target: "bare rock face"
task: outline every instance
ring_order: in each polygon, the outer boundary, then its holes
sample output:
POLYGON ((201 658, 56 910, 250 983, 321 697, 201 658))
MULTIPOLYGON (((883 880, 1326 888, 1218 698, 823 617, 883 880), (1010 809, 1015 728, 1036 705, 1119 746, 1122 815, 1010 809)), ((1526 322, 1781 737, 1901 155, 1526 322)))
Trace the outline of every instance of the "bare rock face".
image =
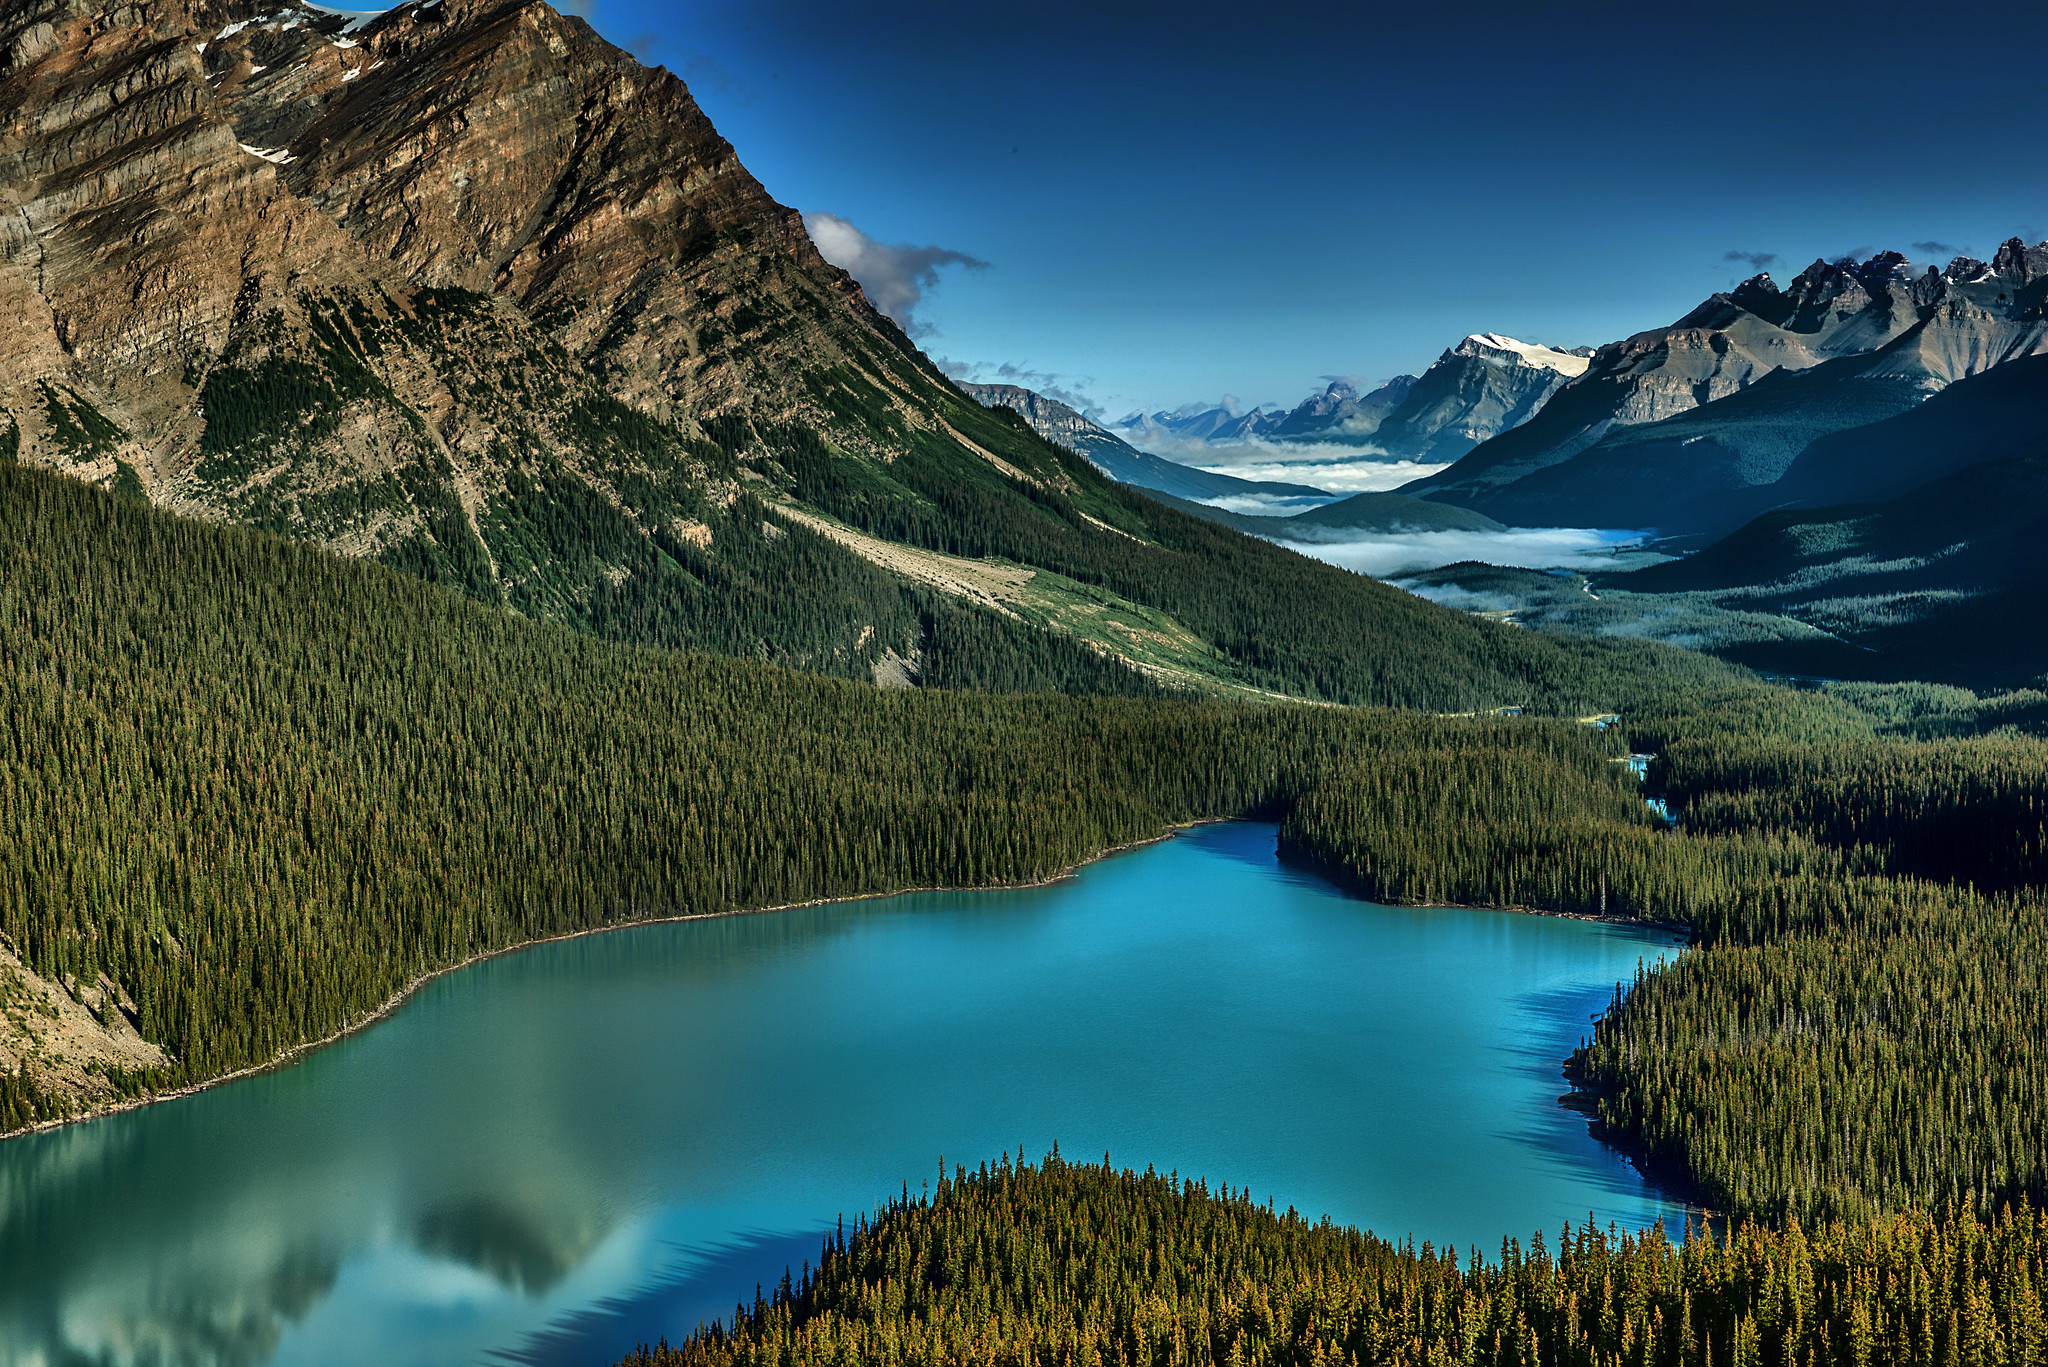
POLYGON ((199 56, 182 37, 182 13, 170 6, 156 23, 138 11, 109 18, 74 0, 59 0, 16 15, 0 39, 8 54, 0 101, 0 294, 23 324, 0 343, 0 382, 12 391, 41 379, 83 386, 133 419, 121 425, 144 442, 190 403, 179 383, 189 361, 219 352, 237 318, 279 297, 294 270, 335 270, 335 256, 353 254, 346 236, 279 185, 275 166, 241 152, 233 128, 213 100, 199 56))
POLYGON ((932 407, 953 393, 744 168, 677 78, 635 60, 539 0, 429 0, 363 20, 289 3, 278 9, 244 0, 153 0, 101 9, 84 0, 26 0, 0 16, 0 307, 21 323, 0 333, 0 438, 22 456, 198 515, 246 521, 352 553, 381 557, 534 610, 574 605, 631 556, 551 544, 543 528, 571 515, 603 544, 703 524, 704 510, 734 498, 753 433, 807 427, 850 451, 888 461, 915 434, 942 430, 932 407), (891 424, 847 420, 858 406, 901 409, 891 424))
MULTIPOLYGON (((678 78, 640 63, 540 0, 448 0, 399 8, 357 31, 328 33, 329 25, 258 22, 218 40, 206 57, 242 142, 274 151, 288 188, 343 228, 369 257, 406 282, 504 295, 576 356, 597 361, 612 392, 669 417, 720 406, 773 386, 781 369, 817 359, 788 335, 854 330, 858 346, 876 343, 878 320, 850 279, 818 257, 796 212, 773 201, 718 134, 678 78)), ((245 6, 214 5, 207 12, 230 28, 245 6)))
POLYGON ((106 1104, 119 1098, 114 1079, 121 1073, 143 1073, 167 1062, 164 1050, 142 1038, 134 1024, 135 1004, 118 985, 101 973, 92 981, 51 982, 31 972, 4 941, 0 941, 0 1073, 13 1075, 24 1069, 37 1078, 43 1091, 82 1109, 106 1104))
POLYGON ((1460 457, 1481 442, 1530 420, 1560 388, 1587 369, 1589 359, 1580 352, 1566 352, 1490 333, 1470 335, 1441 355, 1410 388, 1373 434, 1376 443, 1389 453, 1422 462, 1443 463, 1460 457))

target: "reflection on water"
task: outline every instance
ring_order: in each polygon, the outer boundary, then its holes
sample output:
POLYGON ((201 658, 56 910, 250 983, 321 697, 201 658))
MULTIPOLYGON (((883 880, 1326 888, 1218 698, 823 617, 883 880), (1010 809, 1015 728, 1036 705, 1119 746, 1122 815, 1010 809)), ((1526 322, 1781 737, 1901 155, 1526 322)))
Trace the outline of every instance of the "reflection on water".
POLYGON ((1671 1211, 1557 1103, 1560 1062, 1638 959, 1668 951, 1669 939, 1592 923, 1486 913, 1385 909, 1350 900, 1273 860, 1273 827, 1248 823, 1208 828, 1100 863, 1060 886, 1021 892, 922 895, 592 936, 481 964, 432 984, 392 1020, 285 1069, 157 1107, 0 1145, 0 1364, 605 1362, 644 1340, 680 1337, 809 1257, 834 1218, 929 1177, 941 1155, 973 1163, 1024 1143, 1204 1175, 1387 1234, 1483 1247, 1591 1213, 1637 1227, 1671 1211))
POLYGON ((819 1231, 790 1235, 761 1235, 702 1251, 681 1260, 677 1268, 624 1295, 607 1298, 584 1310, 567 1315, 513 1348, 491 1352, 494 1361, 526 1367, 556 1367, 612 1361, 623 1355, 620 1345, 651 1343, 715 1320, 729 1323, 740 1304, 772 1290, 784 1272, 818 1260, 823 1240, 819 1231))

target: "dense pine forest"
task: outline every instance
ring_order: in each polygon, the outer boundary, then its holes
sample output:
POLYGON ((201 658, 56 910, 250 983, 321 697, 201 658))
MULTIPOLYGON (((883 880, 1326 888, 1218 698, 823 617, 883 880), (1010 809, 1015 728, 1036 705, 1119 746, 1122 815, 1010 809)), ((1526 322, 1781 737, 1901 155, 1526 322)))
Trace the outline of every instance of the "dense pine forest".
POLYGON ((1162 1175, 1066 1164, 1055 1154, 1038 1167, 1011 1161, 941 1175, 930 1194, 905 1195, 827 1239, 817 1263, 713 1329, 627 1357, 622 1367, 725 1367, 729 1364, 972 1363, 1041 1367, 1075 1364, 1627 1364, 1741 1367, 1765 1363, 2034 1364, 2048 1355, 2048 1221, 2037 1213, 1938 1221, 1912 1214, 1859 1224, 1757 1226, 1675 1240, 1659 1228, 1636 1238, 1586 1225, 1488 1252, 1406 1247, 1255 1204, 1243 1193, 1162 1175))
POLYGON ((1572 1068, 1613 1137, 1710 1206, 1772 1217, 1856 1217, 1914 1207, 1963 1209, 1988 1217, 2008 1200, 2048 1201, 2048 928, 2031 868, 2048 765, 2048 743, 2015 733, 1910 744, 1879 735, 1879 719, 1835 696, 1727 688, 1644 702, 1630 738, 1666 747, 1650 769, 1679 806, 1680 828, 1672 832, 1601 770, 1597 755, 1539 756, 1460 736, 1439 748, 1337 767, 1301 793, 1284 820, 1282 850, 1376 899, 1524 907, 1677 923, 1695 932, 1696 948, 1619 996, 1572 1068))
MULTIPOLYGON (((1444 731, 1490 731, 1506 743, 1583 749, 1581 730, 1338 709, 936 691, 886 695, 870 685, 710 656, 628 648, 493 609, 407 576, 250 531, 179 520, 54 475, 0 465, 0 679, 8 722, 0 762, 0 930, 32 971, 68 986, 107 977, 129 996, 135 1028, 174 1059, 161 1075, 113 1078, 122 1090, 175 1087, 263 1061, 351 1024, 423 974, 514 943, 651 916, 710 913, 930 885, 975 886, 1042 879, 1116 844, 1156 835, 1172 823, 1271 808, 1337 755, 1430 744, 1444 731)), ((62 1104, 23 1075, 8 1081, 0 1124, 49 1119, 62 1104)))
MULTIPOLYGON (((550 936, 921 888, 1026 885, 1187 822, 1255 815, 1277 823, 1282 857, 1368 899, 1657 922, 1690 944, 1620 988, 1555 1075, 1564 1100, 1665 1190, 1709 1209, 1711 1229, 1624 1235, 1588 1225, 1487 1251, 1398 1246, 1170 1175, 1018 1157, 911 1186, 726 1323, 634 1356, 633 1367, 822 1363, 1492 1364, 1561 1367, 2048 1363, 2048 691, 1977 695, 1927 684, 1804 686, 1635 638, 1544 634, 1452 610, 1150 498, 953 385, 743 168, 684 86, 546 5, 421 4, 385 14, 198 4, 22 7, 0 19, 7 298, 0 449, 0 1138, 269 1065, 371 1019, 432 974, 550 936)), ((2041 343, 2042 255, 2015 239, 1993 261, 1908 284, 1898 256, 1815 270, 1767 312, 1829 329, 1797 334, 1727 295, 1673 328, 1624 341, 1504 444, 1529 450, 1572 427, 1734 386, 1769 406, 1853 330, 1936 387, 2041 343), (1682 333, 1708 370, 1659 397, 1682 333)), ((77 1257, 79 1295, 31 1308, 62 1361, 171 1360, 188 1340, 225 1362, 293 1356, 278 1327, 341 1285, 415 1278, 419 1263, 354 1261, 283 1229, 268 1290, 192 1242, 189 1279, 77 1257)), ((566 1226, 448 1192, 407 1222, 334 1180, 387 1246, 437 1258, 566 1226)), ((121 1122, 21 1143, 24 1183, 0 1193, 0 1227, 48 1180, 109 1186, 121 1122)), ((609 1214, 577 1225, 546 1286, 459 1258, 549 1315, 576 1294, 562 1268, 633 1239, 609 1214)), ((1806 443, 1812 401, 1777 436, 1738 433, 1745 479, 1806 443)), ((77 1247, 141 1245, 54 1202, 34 1216, 77 1247)), ((1851 624, 1919 612, 1915 593, 1829 599, 1851 624)), ((567 1191, 577 1176, 536 1144, 535 1189, 567 1191)), ((1556 70, 1518 49, 1502 69, 1556 70)))
MULTIPOLYGON (((1610 1136, 1719 1209, 1773 1219, 1862 1217, 1921 1207, 1990 1217, 2007 1199, 2047 1199, 2048 1101, 2040 1085, 2048 973, 2029 845, 1955 833, 2020 829, 2038 808, 2034 699, 1791 691, 1663 649, 1525 656, 1532 709, 1592 701, 1625 717, 1604 731, 1570 720, 1145 698, 877 690, 868 684, 718 657, 629 647, 490 607, 415 578, 246 530, 186 522, 52 475, 0 465, 0 685, 8 692, 0 777, 0 930, 30 970, 74 989, 104 974, 125 993, 133 1026, 169 1053, 164 1069, 108 1079, 127 1093, 200 1082, 346 1028, 424 974, 526 940, 653 916, 710 913, 931 885, 976 886, 1035 880, 1179 821, 1264 811, 1282 818, 1284 852, 1385 900, 1515 906, 1683 923, 1699 946, 1621 997, 1572 1066, 1610 1136), (1667 831, 1621 759, 1643 747, 1682 824, 1667 831)), ((0 1083, 0 1125, 51 1119, 70 1104, 24 1071, 0 1083)))

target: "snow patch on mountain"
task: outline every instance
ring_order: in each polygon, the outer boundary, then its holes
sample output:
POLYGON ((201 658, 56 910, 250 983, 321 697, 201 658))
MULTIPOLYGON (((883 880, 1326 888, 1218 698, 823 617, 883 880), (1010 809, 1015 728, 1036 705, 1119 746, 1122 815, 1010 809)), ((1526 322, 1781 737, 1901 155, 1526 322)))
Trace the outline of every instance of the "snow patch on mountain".
POLYGON ((1527 343, 1501 334, 1481 333, 1469 335, 1459 349, 1463 354, 1483 354, 1487 351, 1509 353, 1519 358, 1523 363, 1549 370, 1568 377, 1575 377, 1584 373, 1590 363, 1590 355, 1559 350, 1538 344, 1527 343))

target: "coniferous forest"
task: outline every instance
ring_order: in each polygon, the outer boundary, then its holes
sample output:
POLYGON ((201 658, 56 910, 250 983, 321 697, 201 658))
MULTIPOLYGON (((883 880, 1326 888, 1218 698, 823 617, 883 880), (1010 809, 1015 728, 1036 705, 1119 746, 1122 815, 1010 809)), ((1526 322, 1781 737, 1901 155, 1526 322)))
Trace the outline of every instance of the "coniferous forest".
MULTIPOLYGON (((115 981, 168 1066, 114 1080, 130 1094, 175 1087, 262 1062, 356 1022, 424 974, 526 940, 656 916, 707 913, 932 885, 979 886, 1041 879, 1176 822, 1255 812, 1279 816, 1285 853, 1386 901, 1510 906, 1683 924, 1698 946, 1621 995, 1570 1064, 1603 1128, 1662 1178, 1747 1224, 1732 1247, 1586 1238, 1585 1247, 1652 1290, 1616 1344, 1686 1362, 1690 1268, 1729 1295, 1689 1331, 1700 1345, 1777 1342, 1741 1268, 1793 1257, 1796 1226, 1825 1230, 1831 1258, 1944 1258, 1944 1289, 1913 1299, 1877 1273, 1846 1270, 1841 1313, 1940 1345, 2009 1289, 1999 1258, 2039 1259, 2036 1216, 2048 1194, 2041 1034, 2048 960, 2036 890, 2041 759, 2032 699, 1793 690, 1653 648, 1524 664, 1534 714, 1510 717, 1138 697, 900 691, 739 660, 633 647, 501 611, 419 579, 250 531, 187 522, 56 476, 0 465, 0 633, 8 729, 0 759, 0 929, 28 967, 55 982, 115 981), (1675 831, 1649 811, 1624 757, 1653 749, 1648 781, 1680 817, 1675 831), (1590 696, 1624 717, 1602 730, 1568 716, 1590 696)), ((1566 1301, 1584 1288, 1534 1251, 1469 1271, 1381 1248, 1372 1259, 1457 1304, 1520 1304, 1531 1276, 1566 1301)), ((1313 1260, 1325 1282, 1370 1245, 1224 1203, 1214 1209, 1313 1260)), ((825 1293, 814 1288, 686 1351, 733 1354, 825 1293)), ((0 1121, 13 1128, 63 1113, 26 1072, 0 1083, 0 1121)), ((1568 1331, 1507 1317, 1499 1343, 1568 1331)))
MULTIPOLYGON (((1199 855, 1238 860, 1181 908, 1155 888, 1040 939, 1065 955, 1125 911, 1237 938, 1158 991, 1099 964, 1049 985, 1146 1025, 1195 1081, 1156 1108, 1114 1047, 1070 1066, 1041 1003, 986 1027, 1054 1073, 1045 1110, 1070 1124, 1083 1073, 1129 1112, 1276 1095, 1349 1108, 1314 1138, 1278 1103, 1243 1122, 1341 1167, 1392 1126, 1491 1230, 1578 1156, 1580 1120, 1700 1227, 1522 1231, 1493 1249, 1400 1246, 1117 1155, 973 1156, 856 1213, 777 1286, 630 1367, 838 1364, 1694 1367, 2048 1364, 2048 686, 2027 605, 2043 559, 2026 510, 2047 505, 2048 242, 1969 253, 2033 214, 2003 139, 1955 139, 1954 126, 2026 127, 2042 47, 2003 12, 1946 80, 1893 80, 1898 22, 1742 29, 1684 6, 1318 13, 1312 32, 1240 6, 1214 15, 1090 14, 1091 43, 1044 44, 1011 14, 658 14, 641 38, 697 81, 641 62, 555 0, 430 0, 373 11, 229 0, 114 6, 41 0, 0 15, 0 1096, 0 1364, 209 1363, 549 1356, 550 1334, 667 1312, 755 1256, 783 1260, 792 1219, 706 1237, 737 1170, 779 1200, 827 1165, 781 1143, 808 1125, 843 1147, 880 1077, 811 1020, 873 1022, 893 992, 892 1049, 1022 1096, 897 960, 834 959, 844 1014, 810 1016, 824 972, 773 995, 735 971, 716 1020, 695 986, 804 918, 591 942, 474 971, 356 1050, 141 1116, 25 1135, 271 1067, 375 1020, 435 975, 548 938, 909 891, 1030 886, 1187 823, 1257 817, 1323 925, 1385 921, 1419 944, 1459 906, 1506 965, 1395 984, 1394 950, 1322 958, 1315 993, 1251 960, 1268 849, 1230 831, 1199 855), (1472 332, 1414 375, 1338 377, 1300 403, 1132 412, 1127 474, 1182 451, 1223 505, 1326 510, 1251 536, 1108 476, 1095 401, 1175 403, 1168 385, 1264 394, 1326 366, 1385 374, 1452 325, 1539 327, 1555 346, 1472 332), (513 1003, 464 1038, 408 1032, 461 993, 588 952, 634 973, 581 985, 602 1018, 513 1003), (436 1066, 295 1112, 289 1091, 408 1037, 436 1066), (1893 153, 1887 233, 1925 217, 1913 255, 1861 248, 1870 200, 1839 154, 1877 141, 1893 153), (1598 944, 1581 964, 1684 942, 1598 1003, 1521 946, 1598 944), (1466 1041, 1490 1051, 1461 1098, 1487 1126, 1392 1098, 1387 1061, 1441 1084, 1466 1041), (1156 1002, 1172 996, 1276 1067, 1255 1094, 1156 1002), (1386 1008, 1405 1035, 1330 1010, 1311 1054, 1251 1017, 1266 1004, 1386 1008), (987 265, 999 274, 942 360, 926 291, 987 265), (749 129, 810 212, 778 202, 698 103, 739 108, 749 129), (1937 678, 2004 690, 1769 677, 1733 662, 1798 659, 1863 679, 1937 678), (710 1065, 788 1106, 716 1135, 690 1126, 743 1114, 710 1065), (1455 1167, 1441 1139, 1478 1136, 1532 1163, 1455 1167), (1669 935, 1533 926, 1508 912, 1644 923, 1669 935), (1727 286, 1678 316, 1670 292, 1709 267, 1727 286), (959 376, 1032 379, 1018 412, 959 376), (599 1018, 666 1071, 607 1055, 599 1018), (1345 494, 1404 481, 1373 521, 1345 494), (1334 908, 1326 884, 1409 911, 1334 908)), ((947 919, 949 989, 1013 963, 947 919)), ((815 917, 850 943, 923 903, 815 917)), ((994 1125, 993 1107, 902 1066, 900 1082, 994 1125)), ((1571 1187, 1648 1203, 1633 1177, 1571 1187)))
POLYGON ((905 1195, 826 1239, 817 1264, 680 1345, 640 1349, 622 1367, 693 1367, 716 1364, 987 1363, 1018 1367, 1063 1364, 1648 1364, 1699 1367, 1709 1364, 2038 1362, 2048 1348, 2041 1284, 2048 1275, 2048 1223, 2037 1213, 1939 1221, 1909 1213, 1858 1225, 1742 1227, 1675 1240, 1656 1230, 1638 1238, 1581 1225, 1488 1252, 1412 1248, 1254 1204, 1244 1193, 1156 1174, 1066 1163, 1056 1153, 1037 1167, 1012 1160, 941 1174, 929 1194, 905 1195))

